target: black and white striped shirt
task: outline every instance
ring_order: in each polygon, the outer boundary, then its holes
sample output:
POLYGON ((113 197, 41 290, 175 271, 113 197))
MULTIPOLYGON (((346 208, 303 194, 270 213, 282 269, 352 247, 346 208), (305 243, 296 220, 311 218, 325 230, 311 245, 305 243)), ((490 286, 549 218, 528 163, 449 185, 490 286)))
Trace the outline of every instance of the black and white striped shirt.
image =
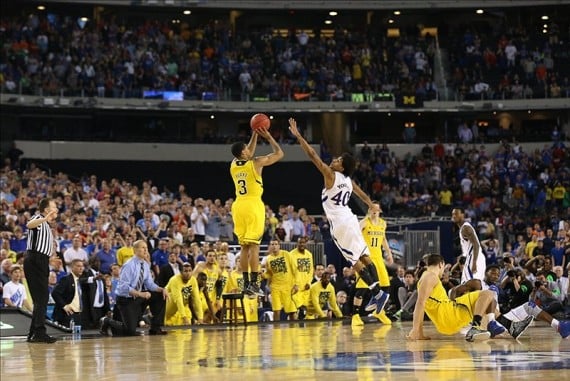
MULTIPOLYGON (((33 229, 29 229, 28 234, 27 241, 27 245, 26 249, 38 252, 46 255, 51 256, 53 249, 54 239, 51 228, 47 221, 45 221, 37 227, 33 229)), ((36 214, 30 221, 40 218, 45 218, 40 214, 36 214)))

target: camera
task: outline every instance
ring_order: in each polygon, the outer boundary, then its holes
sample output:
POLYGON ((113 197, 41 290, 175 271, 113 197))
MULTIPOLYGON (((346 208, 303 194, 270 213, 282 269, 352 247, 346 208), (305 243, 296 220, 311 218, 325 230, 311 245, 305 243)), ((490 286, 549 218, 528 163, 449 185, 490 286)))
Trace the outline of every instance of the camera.
POLYGON ((535 281, 535 288, 539 288, 544 285, 544 283, 540 281, 535 281))
POLYGON ((507 272, 507 276, 510 278, 515 278, 517 274, 516 275, 516 271, 512 270, 511 270, 507 272))

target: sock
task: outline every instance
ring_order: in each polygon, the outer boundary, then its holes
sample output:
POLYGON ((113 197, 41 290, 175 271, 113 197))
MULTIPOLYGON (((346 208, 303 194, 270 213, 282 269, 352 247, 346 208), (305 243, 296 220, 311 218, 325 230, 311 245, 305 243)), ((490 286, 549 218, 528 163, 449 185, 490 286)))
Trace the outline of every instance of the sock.
POLYGON ((253 284, 257 284, 258 272, 251 272, 251 283, 253 284))
POLYGON ((473 319, 472 324, 473 326, 478 327, 481 325, 482 318, 483 317, 479 315, 475 315, 473 319))
POLYGON ((250 283, 249 278, 249 272, 243 272, 244 288, 246 290, 250 283))
POLYGON ((489 313, 486 315, 489 322, 495 320, 495 314, 493 313, 489 313))
POLYGON ((554 328, 557 332, 559 327, 559 322, 558 320, 553 318, 551 323, 551 327, 554 328))
POLYGON ((512 323, 512 321, 508 319, 503 315, 500 315, 500 316, 496 318, 496 322, 497 321, 504 326, 507 330, 511 328, 510 327, 512 323))
POLYGON ((360 308, 362 304, 362 298, 355 297, 354 302, 353 300, 353 305, 352 312, 353 310, 353 315, 359 315, 360 313, 360 308))

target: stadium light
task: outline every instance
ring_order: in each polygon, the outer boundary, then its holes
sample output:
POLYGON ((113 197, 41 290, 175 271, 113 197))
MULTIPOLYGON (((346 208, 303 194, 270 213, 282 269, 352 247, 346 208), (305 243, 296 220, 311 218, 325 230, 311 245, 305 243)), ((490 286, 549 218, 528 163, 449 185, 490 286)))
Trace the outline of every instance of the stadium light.
POLYGON ((394 20, 393 19, 389 19, 388 22, 390 24, 394 23, 394 20))
POLYGON ((401 13, 402 12, 397 10, 392 13, 395 15, 400 15, 401 13))
POLYGON ((38 7, 37 5, 37 10, 42 11, 46 9, 45 6, 41 5, 39 5, 38 7))
POLYGON ((548 20, 549 18, 549 16, 545 15, 544 15, 540 18, 543 20, 548 20))
POLYGON ((185 15, 190 15, 191 14, 191 10, 184 10, 183 13, 185 15))
POLYGON ((332 20, 325 20, 325 22, 324 23, 328 25, 331 24, 332 24, 332 20))
POLYGON ((481 9, 477 9, 476 12, 478 14, 483 14, 484 12, 485 11, 481 9))
POLYGON ((330 16, 334 16, 333 17, 338 15, 338 12, 334 11, 330 11, 329 14, 330 16))

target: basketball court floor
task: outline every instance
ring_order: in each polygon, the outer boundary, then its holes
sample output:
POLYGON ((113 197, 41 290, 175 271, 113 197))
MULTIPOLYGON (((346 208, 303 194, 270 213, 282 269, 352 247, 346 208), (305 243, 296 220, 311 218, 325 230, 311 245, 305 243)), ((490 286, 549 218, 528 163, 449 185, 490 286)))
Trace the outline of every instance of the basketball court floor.
POLYGON ((570 379, 570 340, 564 340, 545 323, 537 322, 517 341, 507 338, 495 339, 474 343, 466 342, 462 336, 443 336, 436 333, 431 323, 426 322, 425 333, 433 338, 428 341, 407 341, 405 337, 412 323, 395 323, 391 326, 370 323, 356 330, 340 321, 273 323, 243 326, 213 326, 188 329, 171 329, 167 336, 102 337, 95 331, 87 332, 78 338, 66 333, 56 344, 29 344, 21 337, 0 339, 1 355, 1 380, 33 380, 63 381, 68 380, 187 380, 232 381, 271 380, 283 381, 306 380, 467 380, 472 381, 513 380, 553 381, 570 379))

